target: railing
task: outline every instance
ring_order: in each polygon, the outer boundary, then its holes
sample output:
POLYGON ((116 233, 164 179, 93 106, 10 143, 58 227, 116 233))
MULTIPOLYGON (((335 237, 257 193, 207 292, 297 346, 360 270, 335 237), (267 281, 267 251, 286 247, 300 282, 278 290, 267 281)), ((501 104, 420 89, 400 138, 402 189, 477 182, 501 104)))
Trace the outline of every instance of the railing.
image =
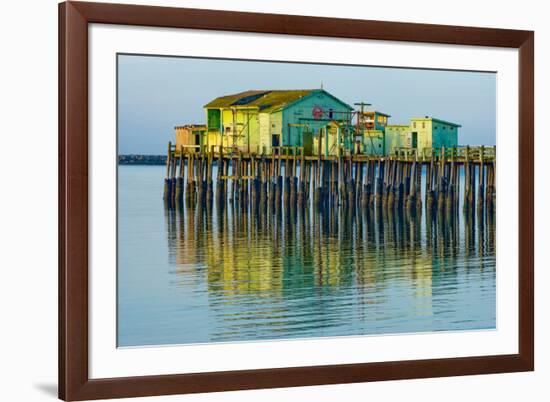
POLYGON ((175 155, 180 155, 178 154, 182 152, 185 154, 193 152, 193 153, 201 150, 201 146, 199 145, 182 145, 181 144, 180 149, 176 149, 176 147, 174 144, 174 149, 175 155))
POLYGON ((496 146, 459 146, 455 147, 451 147, 431 148, 427 147, 418 149, 414 148, 400 147, 393 147, 388 155, 399 159, 412 160, 416 159, 421 160, 428 160, 434 157, 439 159, 443 157, 448 160, 467 161, 494 160, 496 157, 496 146))
POLYGON ((273 146, 272 148, 271 146, 272 152, 272 154, 276 155, 293 156, 302 156, 304 153, 304 147, 302 146, 273 146))
MULTIPOLYGON (((417 160, 420 161, 428 161, 433 158, 438 159, 444 158, 449 161, 494 161, 496 158, 496 146, 463 146, 432 148, 428 147, 422 148, 393 147, 387 155, 356 152, 345 147, 333 145, 330 150, 330 157, 334 158, 353 155, 375 157, 389 157, 409 161, 417 160)), ((169 151, 172 157, 180 157, 178 156, 204 152, 204 154, 232 156, 232 155, 255 156, 272 156, 288 158, 292 158, 305 156, 305 147, 301 146, 275 146, 271 147, 271 154, 266 153, 267 147, 256 146, 255 150, 245 151, 242 146, 202 145, 182 145, 178 146, 170 144, 169 151)), ((319 155, 315 153, 306 157, 309 158, 314 158, 319 155)), ((321 156, 326 157, 323 152, 321 156)))

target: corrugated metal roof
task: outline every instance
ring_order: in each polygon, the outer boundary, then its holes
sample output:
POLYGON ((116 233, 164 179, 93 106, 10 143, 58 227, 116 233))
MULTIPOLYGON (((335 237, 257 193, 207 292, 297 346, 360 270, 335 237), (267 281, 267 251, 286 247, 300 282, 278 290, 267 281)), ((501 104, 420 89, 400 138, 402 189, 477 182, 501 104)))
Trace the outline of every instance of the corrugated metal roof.
POLYGON ((206 108, 240 107, 256 107, 265 112, 269 112, 283 107, 288 104, 293 102, 315 91, 320 91, 315 89, 309 89, 307 90, 253 90, 245 91, 240 93, 223 96, 215 99, 204 106, 206 108))

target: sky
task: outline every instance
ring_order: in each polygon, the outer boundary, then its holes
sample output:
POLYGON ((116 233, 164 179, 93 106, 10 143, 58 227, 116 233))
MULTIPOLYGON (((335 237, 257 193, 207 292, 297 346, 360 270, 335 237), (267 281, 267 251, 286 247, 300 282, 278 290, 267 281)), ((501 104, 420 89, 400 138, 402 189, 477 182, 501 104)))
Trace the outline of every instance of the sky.
POLYGON ((460 124, 459 135, 459 145, 496 145, 496 74, 488 72, 471 72, 360 66, 330 65, 190 58, 157 56, 118 55, 118 154, 165 154, 168 141, 175 141, 174 127, 178 125, 205 123, 204 105, 216 97, 252 89, 260 90, 281 89, 312 89, 321 87, 348 104, 363 102, 372 103, 371 108, 390 115, 389 124, 408 124, 410 118, 428 116, 460 124))

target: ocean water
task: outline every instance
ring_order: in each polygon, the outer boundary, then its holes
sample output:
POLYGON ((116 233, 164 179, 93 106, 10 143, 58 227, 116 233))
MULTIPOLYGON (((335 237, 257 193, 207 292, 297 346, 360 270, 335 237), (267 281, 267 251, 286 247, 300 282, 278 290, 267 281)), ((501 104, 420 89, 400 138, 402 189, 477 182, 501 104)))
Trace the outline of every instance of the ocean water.
POLYGON ((220 211, 216 207, 167 209, 162 199, 164 166, 118 166, 118 327, 117 342, 119 347, 304 338, 490 329, 496 327, 496 274, 494 217, 465 218, 461 211, 451 218, 423 213, 416 214, 337 211, 318 213, 311 207, 304 213, 295 209, 267 211, 251 208, 244 211, 229 205, 220 211))

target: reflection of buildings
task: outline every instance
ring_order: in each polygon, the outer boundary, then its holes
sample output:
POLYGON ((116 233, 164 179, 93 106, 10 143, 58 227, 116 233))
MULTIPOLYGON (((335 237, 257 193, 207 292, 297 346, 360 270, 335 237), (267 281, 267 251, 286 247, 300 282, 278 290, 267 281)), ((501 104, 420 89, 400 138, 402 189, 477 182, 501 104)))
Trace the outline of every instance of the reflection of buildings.
MULTIPOLYGON (((297 212, 295 217, 267 210, 249 211, 231 207, 222 211, 210 208, 172 210, 166 214, 170 255, 175 268, 175 285, 186 286, 190 277, 200 277, 201 285, 207 294, 211 311, 220 325, 213 337, 217 339, 230 339, 236 333, 254 331, 254 337, 281 335, 306 336, 318 325, 329 333, 334 328, 350 325, 349 313, 360 317, 365 326, 394 309, 397 316, 402 310, 413 311, 416 317, 431 317, 434 313, 433 300, 445 296, 457 275, 457 260, 468 256, 467 231, 471 229, 467 221, 457 230, 458 225, 447 225, 445 217, 431 216, 423 217, 385 211, 349 214, 342 210, 333 213, 319 214, 310 210, 297 212)), ((487 248, 484 252, 494 253, 494 248, 487 248)), ((486 235, 488 245, 493 237, 486 235)), ((474 232, 474 237, 479 240, 479 232, 474 232)))
POLYGON ((213 216, 205 213, 201 210, 186 209, 168 216, 175 222, 169 224, 169 228, 177 232, 169 234, 169 245, 174 256, 177 272, 184 273, 194 269, 204 269, 209 288, 213 291, 224 292, 228 295, 234 294, 257 293, 261 296, 263 291, 274 291, 282 288, 282 275, 276 271, 281 264, 277 262, 277 257, 261 246, 262 241, 261 237, 252 236, 248 229, 248 223, 241 217, 224 214, 213 216))

